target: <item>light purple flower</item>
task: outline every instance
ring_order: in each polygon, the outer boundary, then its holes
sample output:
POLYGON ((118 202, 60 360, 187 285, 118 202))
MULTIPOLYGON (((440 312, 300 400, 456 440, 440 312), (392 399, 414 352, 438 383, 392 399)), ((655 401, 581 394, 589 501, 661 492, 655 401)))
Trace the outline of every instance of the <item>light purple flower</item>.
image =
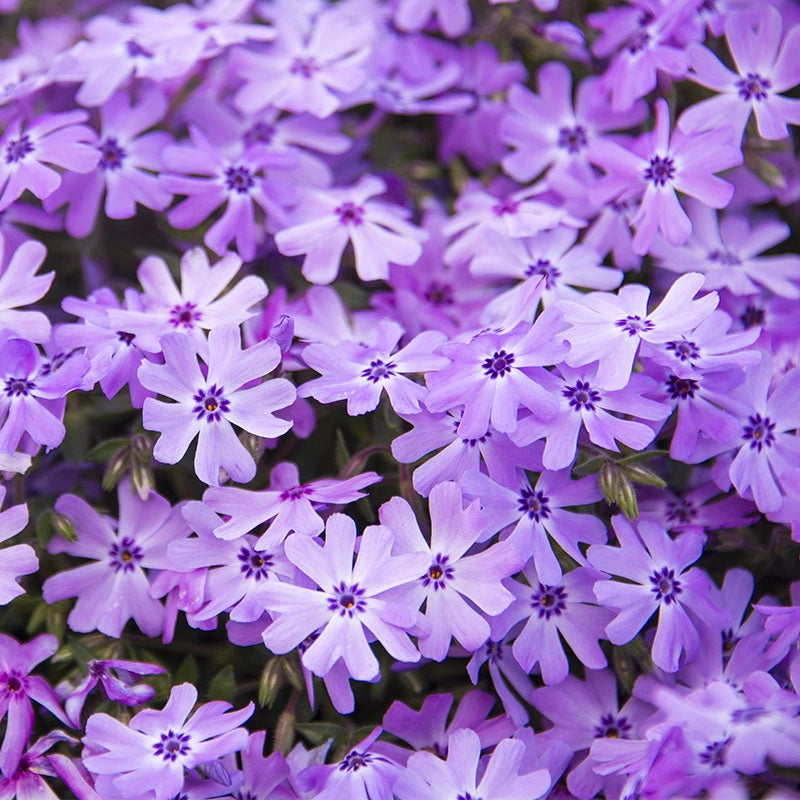
MULTIPOLYGON (((28 544, 18 544, 4 547, 2 551, 2 566, 0 566, 0 605, 5 605, 18 596, 26 592, 17 582, 18 577, 35 573, 39 567, 38 559, 32 547, 28 544)), ((22 503, 10 507, 0 513, 0 542, 5 542, 20 532, 27 525, 29 517, 27 505, 22 503)), ((5 498, 7 489, 0 485, 0 508, 5 498)))
POLYGON ((279 437, 291 427, 291 422, 276 417, 274 412, 294 402, 296 392, 292 383, 280 377, 249 385, 270 373, 281 360, 280 348, 272 341, 262 341, 242 351, 239 326, 225 325, 210 331, 208 343, 207 374, 201 371, 194 342, 182 334, 169 334, 160 339, 165 359, 164 366, 145 361, 139 368, 139 379, 145 387, 177 402, 168 403, 150 398, 145 399, 143 407, 143 426, 162 433, 154 448, 154 459, 172 465, 180 460, 196 436, 198 440, 194 463, 197 476, 208 485, 218 486, 222 468, 237 482, 248 482, 255 476, 256 466, 252 456, 235 436, 232 424, 261 437, 279 437))
POLYGON ((96 714, 87 719, 83 763, 89 771, 100 776, 108 776, 114 788, 126 800, 141 797, 143 792, 153 792, 155 800, 168 800, 179 793, 184 783, 184 771, 243 748, 247 741, 247 731, 239 726, 251 716, 254 707, 252 703, 237 711, 230 711, 230 704, 220 701, 207 702, 189 716, 197 700, 197 691, 193 685, 185 683, 172 688, 169 700, 162 711, 146 709, 135 715, 127 725, 106 714, 96 714))
POLYGON ((394 23, 401 31, 416 32, 421 30, 435 17, 442 32, 449 38, 454 38, 465 34, 468 30, 471 23, 471 15, 467 0, 398 0, 394 10, 394 23))
POLYGON ((133 619, 142 631, 150 637, 161 633, 164 614, 162 605, 150 595, 150 587, 145 569, 161 570, 170 568, 171 564, 167 556, 167 546, 172 541, 186 536, 189 532, 179 507, 172 508, 166 499, 152 491, 144 501, 133 491, 129 479, 124 479, 118 486, 119 521, 101 515, 79 497, 69 494, 63 495, 56 501, 55 510, 66 517, 74 527, 77 537, 73 542, 54 536, 49 545, 49 551, 93 560, 91 563, 51 575, 43 584, 43 595, 48 604, 71 597, 78 598, 67 620, 71 629, 80 632, 99 631, 117 639, 129 619, 133 619))
POLYGON ((55 276, 55 272, 35 275, 44 260, 46 253, 44 245, 37 241, 31 240, 22 243, 11 253, 6 251, 7 237, 0 235, 0 264, 5 264, 0 277, 0 325, 8 329, 16 335, 33 342, 41 343, 49 340, 51 329, 49 319, 40 311, 20 311, 18 307, 30 305, 41 299, 48 291, 55 276))

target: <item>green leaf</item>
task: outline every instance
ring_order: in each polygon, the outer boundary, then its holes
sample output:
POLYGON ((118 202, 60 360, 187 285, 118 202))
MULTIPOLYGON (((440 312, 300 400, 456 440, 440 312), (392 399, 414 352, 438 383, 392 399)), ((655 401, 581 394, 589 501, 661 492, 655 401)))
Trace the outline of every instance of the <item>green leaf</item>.
POLYGON ((629 479, 638 483, 659 488, 666 488, 666 482, 657 474, 653 471, 645 467, 635 464, 630 464, 622 467, 622 472, 629 479))
POLYGON ((88 669, 88 663, 95 658, 89 649, 77 638, 70 636, 67 639, 67 645, 75 660, 84 670, 88 669))
POLYGON ((35 530, 38 543, 41 549, 45 550, 55 534, 52 522, 51 511, 45 511, 38 515, 36 521, 35 530))
POLYGON ((352 457, 348 447, 343 433, 341 429, 337 427, 336 436, 336 440, 334 450, 335 463, 338 471, 340 472, 345 469, 352 457))
POLYGON ((115 438, 106 440, 93 447, 86 455, 86 459, 95 462, 104 462, 109 460, 121 450, 128 447, 130 443, 127 438, 115 438))
POLYGON ((209 686, 208 695, 210 700, 222 700, 228 702, 232 702, 235 694, 236 684, 233 665, 226 665, 213 678, 209 686))
POLYGON ((669 455, 669 451, 656 449, 638 452, 628 455, 621 459, 617 459, 616 463, 621 466, 644 462, 656 458, 669 455))
POLYGON ((199 676, 199 672, 195 656, 189 655, 184 658, 174 675, 175 684, 186 683, 196 684, 199 676))
POLYGON ((319 723, 295 723, 295 729, 314 746, 318 745, 342 735, 345 731, 341 725, 330 723, 321 722, 319 723))

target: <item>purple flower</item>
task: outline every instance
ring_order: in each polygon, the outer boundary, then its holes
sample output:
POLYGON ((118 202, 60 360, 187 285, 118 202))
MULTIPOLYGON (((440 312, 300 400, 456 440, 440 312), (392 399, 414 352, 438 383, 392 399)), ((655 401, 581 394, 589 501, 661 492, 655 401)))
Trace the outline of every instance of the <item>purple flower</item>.
POLYGON ((111 219, 126 219, 135 216, 138 203, 160 212, 168 206, 173 196, 163 188, 154 174, 162 168, 161 154, 166 146, 172 142, 171 136, 161 130, 139 135, 161 120, 167 111, 167 101, 163 94, 152 90, 133 106, 124 92, 116 93, 101 109, 101 128, 98 142, 94 145, 100 155, 95 171, 83 174, 69 174, 63 180, 60 187, 47 198, 45 205, 49 212, 68 202, 65 227, 70 236, 81 238, 88 235, 93 229, 103 193, 106 193, 104 212, 111 219))
POLYGON ((385 320, 378 323, 375 346, 366 346, 359 343, 343 341, 334 346, 324 342, 312 343, 303 352, 303 360, 322 376, 302 384, 298 391, 300 397, 312 397, 325 404, 346 398, 348 415, 354 416, 375 410, 385 389, 395 411, 400 414, 418 414, 426 394, 425 388, 406 377, 404 373, 417 373, 441 368, 449 364, 446 357, 435 353, 436 349, 446 341, 446 337, 437 331, 423 331, 395 353, 402 331, 393 321, 385 320))
POLYGON ((229 518, 214 529, 214 535, 221 539, 234 540, 266 522, 271 522, 256 544, 256 549, 267 549, 280 545, 291 531, 314 537, 323 531, 325 523, 318 512, 331 505, 342 505, 356 501, 365 496, 360 490, 382 479, 374 472, 365 472, 344 480, 327 478, 301 483, 297 466, 289 461, 276 464, 270 474, 270 488, 259 492, 230 487, 213 487, 206 490, 203 497, 204 503, 216 512, 229 518))
POLYGON ((197 691, 194 686, 185 683, 172 688, 168 702, 162 711, 146 709, 135 715, 127 725, 105 714, 96 714, 87 719, 83 763, 89 771, 100 776, 108 776, 115 790, 126 800, 140 797, 143 792, 153 792, 156 800, 168 800, 179 793, 184 783, 184 771, 243 748, 247 741, 247 731, 239 726, 251 716, 254 707, 252 703, 237 711, 230 711, 230 704, 220 701, 207 702, 189 716, 197 699, 197 691))
POLYGON ((800 125, 800 100, 784 97, 781 93, 791 90, 800 80, 800 26, 794 25, 782 40, 782 15, 778 9, 768 3, 744 11, 727 15, 725 19, 725 33, 736 71, 731 71, 709 50, 696 42, 688 45, 693 67, 689 77, 698 83, 715 91, 717 95, 692 106, 681 116, 680 127, 690 133, 715 127, 723 120, 733 128, 735 137, 740 140, 751 113, 755 114, 759 135, 767 140, 784 139, 789 135, 787 124, 800 125))
POLYGON ((418 800, 423 797, 443 796, 474 800, 489 798, 496 800, 533 800, 545 794, 551 786, 550 773, 545 769, 520 775, 525 749, 523 742, 515 739, 504 739, 496 746, 479 780, 477 776, 482 746, 477 733, 465 727, 449 735, 447 760, 443 761, 433 754, 424 752, 412 755, 394 787, 394 791, 400 800, 418 800))
POLYGON ((50 576, 43 585, 43 595, 48 604, 70 597, 79 598, 67 619, 71 629, 80 632, 98 630, 117 639, 131 617, 146 635, 155 636, 161 633, 164 613, 160 603, 151 596, 146 569, 169 569, 171 564, 166 554, 169 542, 188 535, 188 528, 182 517, 180 507, 172 508, 166 499, 151 491, 146 501, 133 491, 129 479, 124 479, 118 487, 119 522, 101 515, 80 498, 69 494, 61 495, 54 508, 69 520, 76 530, 77 538, 72 542, 56 536, 49 544, 50 552, 91 559, 92 563, 50 576))
POLYGON ((640 521, 637 530, 620 515, 611 520, 620 546, 594 545, 589 548, 588 557, 591 566, 626 579, 631 582, 600 581, 594 585, 597 601, 619 612, 606 628, 607 637, 616 645, 624 644, 631 640, 658 609, 659 618, 651 653, 655 665, 668 672, 677 671, 682 653, 688 662, 694 659, 700 647, 700 635, 696 619, 702 619, 708 624, 726 625, 728 613, 717 606, 712 599, 713 584, 706 573, 698 568, 686 569, 702 555, 704 536, 691 532, 681 534, 673 540, 660 526, 645 520, 640 521))
POLYGON ((726 127, 688 136, 679 129, 669 134, 669 111, 665 100, 656 100, 656 125, 635 150, 627 150, 617 143, 606 140, 594 141, 589 152, 589 159, 609 173, 597 183, 596 200, 603 202, 618 198, 628 199, 641 197, 641 205, 632 222, 637 229, 633 241, 634 253, 645 255, 650 249, 659 228, 671 244, 678 246, 686 242, 693 228, 675 193, 679 191, 715 208, 726 207, 733 195, 734 187, 713 174, 742 163, 742 152, 730 142, 730 129, 726 127))
POLYGON ((0 720, 7 715, 5 734, 0 752, 0 768, 6 777, 16 772, 34 725, 34 713, 32 700, 43 706, 65 724, 69 723, 60 707, 59 697, 43 677, 29 674, 35 666, 55 653, 58 643, 54 636, 42 634, 23 645, 10 636, 0 633, 0 720))
POLYGON ((109 700, 129 706, 136 706, 151 700, 155 694, 155 690, 145 683, 135 684, 132 675, 145 675, 162 674, 167 671, 163 668, 153 664, 116 659, 110 660, 90 660, 87 665, 88 673, 87 677, 69 693, 65 700, 65 711, 71 725, 79 730, 82 726, 81 715, 86 699, 99 682, 109 700), (120 676, 114 675, 112 670, 118 671, 120 676))
POLYGON ((467 33, 471 23, 471 15, 467 0, 399 0, 394 10, 394 23, 401 31, 414 32, 422 30, 435 16, 439 27, 448 38, 455 38, 467 33))
MULTIPOLYGON (((61 741, 73 745, 78 742, 61 731, 56 730, 34 742, 21 757, 15 769, 0 777, 0 797, 13 798, 31 798, 31 800, 58 800, 58 797, 42 776, 52 777, 54 773, 50 760, 54 756, 45 756, 46 751, 61 741)), ((77 795, 82 800, 102 800, 92 791, 77 795)), ((66 759, 65 755, 59 757, 66 759)))
POLYGON ((496 544, 480 552, 468 555, 470 548, 483 534, 484 524, 477 502, 463 509, 461 488, 452 481, 435 486, 430 495, 431 533, 430 545, 423 537, 410 506, 401 498, 396 497, 381 506, 379 516, 383 529, 393 534, 395 552, 416 554, 425 557, 412 585, 402 587, 392 594, 399 600, 409 601, 416 608, 426 602, 425 618, 427 631, 423 628, 418 639, 422 655, 438 661, 445 659, 453 636, 469 652, 475 651, 489 636, 489 625, 480 612, 496 615, 508 607, 514 597, 499 583, 522 567, 523 558, 516 549, 507 543, 496 544))
POLYGON ((389 278, 389 261, 397 264, 408 265, 415 263, 422 253, 420 241, 427 237, 425 233, 407 221, 410 212, 399 205, 369 198, 385 193, 387 187, 382 179, 370 175, 362 177, 354 186, 327 190, 308 188, 302 191, 297 223, 278 232, 275 238, 276 245, 283 255, 294 256, 304 254, 303 275, 315 284, 328 284, 337 276, 343 252, 348 242, 352 243, 357 274, 365 281, 389 278))
POLYGON ((75 172, 89 172, 95 167, 100 157, 99 151, 87 144, 97 138, 93 130, 81 124, 88 116, 85 111, 76 110, 60 113, 43 114, 26 125, 21 118, 17 118, 8 124, 0 140, 0 212, 10 206, 27 188, 39 199, 45 198, 57 189, 61 182, 60 174, 44 164, 49 164, 75 172))
POLYGON ((182 458, 193 439, 198 438, 194 465, 198 477, 208 485, 218 486, 220 468, 225 469, 233 480, 246 483, 255 476, 256 466, 252 456, 235 436, 232 423, 260 437, 279 437, 291 427, 291 422, 276 417, 273 412, 289 405, 295 398, 295 387, 286 379, 278 378, 247 386, 272 372, 281 360, 280 350, 274 342, 264 341, 242 351, 238 325, 225 325, 210 331, 208 343, 207 375, 201 371, 194 342, 182 334, 167 334, 161 341, 166 363, 162 366, 144 361, 139 370, 139 379, 145 387, 177 402, 168 403, 150 398, 144 399, 143 424, 146 429, 159 431, 161 435, 154 448, 154 458, 162 463, 175 464, 182 458))
POLYGON ((286 540, 285 551, 289 560, 320 589, 313 589, 297 584, 268 582, 260 589, 260 599, 266 609, 277 618, 263 632, 264 643, 273 652, 286 653, 319 629, 320 634, 302 654, 302 663, 317 675, 325 676, 341 657, 351 676, 358 680, 371 680, 379 671, 379 665, 367 642, 367 631, 381 642, 393 658, 406 662, 418 661, 419 655, 405 632, 416 623, 418 605, 405 589, 391 599, 384 599, 387 590, 411 584, 425 569, 429 559, 424 552, 412 552, 396 556, 390 555, 393 536, 383 527, 368 527, 361 539, 355 566, 352 562, 356 541, 355 523, 344 514, 333 514, 327 520, 324 548, 315 540, 299 534, 291 534, 286 540))
POLYGON ((49 340, 51 328, 49 320, 46 315, 38 311, 18 311, 18 307, 30 305, 41 299, 49 289, 55 276, 54 272, 39 275, 35 274, 45 258, 46 249, 40 242, 31 240, 21 243, 10 255, 6 250, 7 239, 0 234, 0 264, 4 264, 0 280, 0 324, 16 335, 33 342, 41 343, 49 340))
MULTIPOLYGON (((20 576, 35 573, 39 567, 38 559, 32 547, 28 544, 17 544, 4 547, 2 551, 2 565, 0 569, 0 605, 5 605, 18 596, 26 592, 18 585, 17 580, 20 576)), ((20 532, 27 525, 29 517, 27 505, 23 503, 10 507, 0 513, 0 542, 4 542, 20 532)), ((5 498, 7 489, 0 485, 0 508, 5 498)))

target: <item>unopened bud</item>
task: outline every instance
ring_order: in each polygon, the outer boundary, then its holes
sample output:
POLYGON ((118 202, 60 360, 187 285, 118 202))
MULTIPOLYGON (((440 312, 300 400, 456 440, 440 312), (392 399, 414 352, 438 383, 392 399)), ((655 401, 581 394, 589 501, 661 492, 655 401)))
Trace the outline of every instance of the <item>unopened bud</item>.
POLYGON ((284 683, 283 669, 281 663, 281 658, 277 657, 272 657, 267 662, 261 674, 258 689, 258 704, 262 707, 267 706, 271 707, 277 697, 280 690, 284 683))
POLYGON ((115 489, 117 485, 128 472, 132 458, 130 448, 126 447, 119 451, 109 460, 103 476, 101 484, 104 491, 111 491, 115 489))
POLYGON ((622 468, 625 475, 630 479, 638 483, 659 488, 665 488, 667 483, 656 473, 652 470, 639 464, 632 463, 626 465, 622 468))
POLYGON ((615 501, 627 519, 634 519, 638 518, 638 504, 634 487, 630 480, 620 471, 618 471, 615 482, 615 501))
POLYGON ((291 749, 294 742, 294 735, 295 719, 294 708, 281 712, 274 730, 274 749, 280 751, 282 755, 286 756, 291 749))
POLYGON ((286 314, 281 314, 272 325, 270 329, 268 338, 276 342, 280 349, 281 354, 285 354, 290 348, 294 334, 294 321, 292 317, 286 314))
POLYGON ((291 686, 298 692, 304 692, 306 687, 303 672, 299 660, 296 656, 290 655, 281 659, 284 673, 291 686))
POLYGON ((145 462, 150 462, 153 454, 153 443, 152 438, 144 434, 137 434, 132 437, 130 446, 131 452, 136 459, 145 462))
POLYGON ((69 542, 74 542, 78 540, 78 536, 74 526, 70 520, 65 516, 57 511, 53 511, 51 515, 51 520, 53 527, 60 536, 69 542))
POLYGON ((155 487, 154 477, 149 464, 144 464, 132 458, 131 481, 132 488, 143 502, 147 501, 151 492, 155 487))
POLYGON ((265 444, 263 439, 255 434, 248 432, 242 432, 239 437, 240 441, 257 465, 263 454, 265 449, 265 444))
POLYGON ((609 504, 616 502, 616 498, 615 481, 617 472, 617 468, 610 462, 606 462, 601 468, 599 474, 599 484, 605 498, 609 504))

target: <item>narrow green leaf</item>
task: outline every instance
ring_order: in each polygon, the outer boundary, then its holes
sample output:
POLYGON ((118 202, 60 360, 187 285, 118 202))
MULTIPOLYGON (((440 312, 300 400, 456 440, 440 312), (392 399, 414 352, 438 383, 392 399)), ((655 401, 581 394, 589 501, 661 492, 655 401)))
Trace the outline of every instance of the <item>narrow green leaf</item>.
POLYGON ((213 678, 209 686, 208 695, 210 700, 222 700, 228 702, 232 702, 235 694, 236 684, 233 665, 226 665, 213 678))

